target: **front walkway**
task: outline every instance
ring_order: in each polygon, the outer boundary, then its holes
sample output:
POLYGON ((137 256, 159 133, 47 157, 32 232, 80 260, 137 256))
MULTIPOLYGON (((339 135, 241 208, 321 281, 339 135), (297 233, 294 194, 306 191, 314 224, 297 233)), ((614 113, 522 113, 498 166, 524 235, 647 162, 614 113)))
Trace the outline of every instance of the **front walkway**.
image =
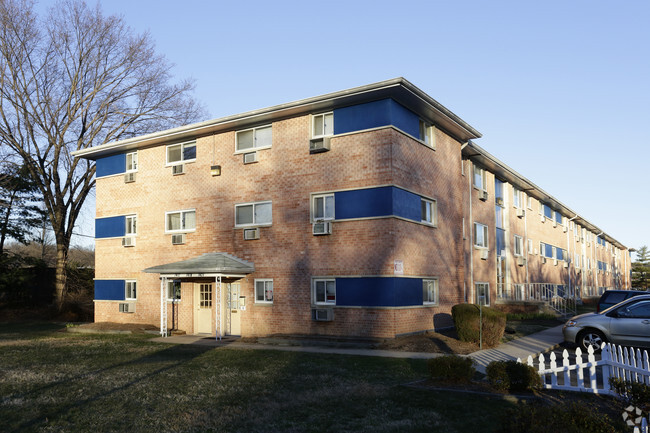
MULTIPOLYGON (((263 350, 276 350, 298 352, 366 356, 418 359, 429 359, 444 355, 444 353, 411 352, 379 350, 360 348, 343 348, 319 346, 305 346, 271 345, 248 343, 243 343, 235 339, 225 338, 219 342, 213 337, 182 335, 179 336, 159 337, 152 340, 163 343, 176 344, 193 344, 212 347, 263 350)), ((558 326, 499 345, 495 348, 478 351, 467 355, 475 360, 477 371, 485 374, 485 368, 490 362, 500 360, 515 360, 520 357, 523 361, 530 355, 536 355, 556 347, 563 341, 562 326, 558 326)))

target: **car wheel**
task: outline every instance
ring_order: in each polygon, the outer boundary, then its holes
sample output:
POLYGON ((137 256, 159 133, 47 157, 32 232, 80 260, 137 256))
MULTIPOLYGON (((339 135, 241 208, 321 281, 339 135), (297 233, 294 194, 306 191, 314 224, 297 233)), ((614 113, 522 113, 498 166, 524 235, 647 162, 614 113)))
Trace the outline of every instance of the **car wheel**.
POLYGON ((594 348, 594 352, 599 352, 603 343, 607 341, 604 335, 600 331, 594 330, 586 330, 581 333, 578 337, 578 344, 583 350, 587 351, 590 346, 594 348))

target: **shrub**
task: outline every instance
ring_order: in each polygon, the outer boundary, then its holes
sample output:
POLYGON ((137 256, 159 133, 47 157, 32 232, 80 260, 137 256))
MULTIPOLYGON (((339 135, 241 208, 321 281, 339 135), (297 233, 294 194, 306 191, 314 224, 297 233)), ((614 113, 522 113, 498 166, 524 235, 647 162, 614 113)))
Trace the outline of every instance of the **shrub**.
POLYGON ((465 383, 470 381, 475 374, 475 370, 472 358, 453 355, 445 355, 428 360, 428 368, 431 378, 434 379, 460 383, 465 383))
POLYGON ((489 364, 486 369, 487 377, 489 382, 492 387, 498 390, 516 392, 531 390, 541 387, 541 378, 534 368, 525 364, 514 361, 494 361, 489 364))
POLYGON ((640 408, 646 411, 650 410, 650 386, 641 383, 625 381, 625 380, 618 378, 610 378, 609 383, 612 388, 626 403, 640 408))
POLYGON ((605 414, 583 403, 570 403, 566 405, 545 405, 538 401, 530 403, 519 403, 516 408, 508 410, 504 416, 501 427, 497 432, 504 433, 545 433, 549 432, 580 433, 584 432, 597 433, 611 433, 623 431, 629 431, 619 419, 613 420, 605 414))
MULTIPOLYGON (((452 316, 459 339, 462 341, 478 343, 480 338, 479 331, 480 310, 478 306, 473 304, 458 304, 452 307, 452 316)), ((499 344, 505 331, 506 317, 504 313, 488 307, 482 307, 482 339, 484 344, 488 346, 495 346, 499 344)))

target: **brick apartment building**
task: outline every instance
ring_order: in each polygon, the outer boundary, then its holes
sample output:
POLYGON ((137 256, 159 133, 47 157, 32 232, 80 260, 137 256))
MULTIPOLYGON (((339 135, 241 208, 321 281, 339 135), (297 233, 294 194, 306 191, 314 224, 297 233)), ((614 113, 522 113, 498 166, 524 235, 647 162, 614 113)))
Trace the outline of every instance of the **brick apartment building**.
POLYGON ((400 78, 78 151, 75 156, 97 161, 95 321, 160 324, 162 333, 174 328, 194 334, 257 336, 287 334, 387 337, 452 326, 450 307, 461 302, 479 302, 490 305, 508 302, 556 303, 594 295, 608 288, 629 288, 629 253, 625 247, 472 142, 480 133, 408 81, 400 78))

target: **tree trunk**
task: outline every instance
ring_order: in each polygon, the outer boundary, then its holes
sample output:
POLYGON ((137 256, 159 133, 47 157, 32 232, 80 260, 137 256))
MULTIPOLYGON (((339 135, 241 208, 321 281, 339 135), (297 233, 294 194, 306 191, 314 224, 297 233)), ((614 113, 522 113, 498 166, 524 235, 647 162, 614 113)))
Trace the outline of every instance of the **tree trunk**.
POLYGON ((56 271, 55 284, 55 305, 58 312, 61 312, 65 301, 67 289, 67 272, 66 272, 68 257, 68 247, 57 241, 56 271))
POLYGON ((1 233, 0 234, 0 256, 4 250, 4 245, 6 238, 7 232, 9 228, 9 223, 10 215, 12 210, 13 204, 16 194, 15 190, 12 194, 10 199, 7 205, 7 209, 6 211, 4 220, 0 229, 1 233))

